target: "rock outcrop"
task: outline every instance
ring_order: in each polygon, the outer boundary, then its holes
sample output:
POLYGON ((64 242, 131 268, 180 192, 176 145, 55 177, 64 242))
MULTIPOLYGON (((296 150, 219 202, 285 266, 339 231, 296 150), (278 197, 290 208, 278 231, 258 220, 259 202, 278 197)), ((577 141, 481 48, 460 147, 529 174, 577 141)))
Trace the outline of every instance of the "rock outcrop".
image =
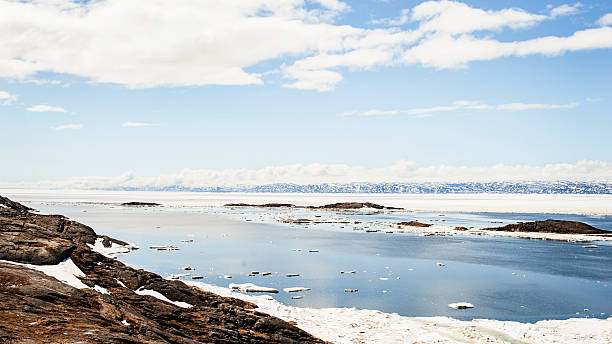
POLYGON ((502 227, 488 228, 484 228, 482 230, 515 232, 535 232, 548 233, 571 234, 605 234, 612 235, 611 231, 607 231, 596 228, 585 223, 575 221, 555 220, 550 219, 543 221, 526 222, 515 224, 510 224, 502 227))
POLYGON ((427 224, 416 221, 412 220, 414 221, 404 222, 400 222, 396 224, 401 227, 405 226, 420 227, 429 227, 433 225, 431 224, 427 224))
MULTIPOLYGON (((87 245, 95 242, 97 236, 91 228, 61 216, 39 215, 3 207, 0 211, 0 261, 0 288, 0 343, 74 343, 78 342, 99 343, 323 343, 318 339, 280 319, 258 312, 255 305, 241 300, 222 297, 187 285, 179 281, 171 281, 151 272, 134 269, 94 251, 87 245), (54 264, 68 258, 85 274, 79 280, 90 288, 77 289, 39 271, 5 261, 33 264, 54 264), (149 295, 142 295, 136 292, 144 290, 159 293, 171 303, 149 295)), ((122 242, 108 237, 100 237, 106 245, 122 242)))
POLYGON ((130 206, 145 207, 149 207, 160 206, 161 204, 149 202, 139 202, 133 201, 135 202, 127 202, 120 204, 123 206, 130 206))

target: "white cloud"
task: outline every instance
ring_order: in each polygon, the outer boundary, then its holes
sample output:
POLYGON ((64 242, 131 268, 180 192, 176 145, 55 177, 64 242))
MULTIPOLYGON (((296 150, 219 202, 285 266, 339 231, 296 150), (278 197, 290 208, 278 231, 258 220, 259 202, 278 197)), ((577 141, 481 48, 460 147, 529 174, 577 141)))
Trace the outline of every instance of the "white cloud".
POLYGON ((26 108, 27 111, 32 112, 67 112, 64 108, 55 106, 43 105, 36 105, 26 108))
POLYGON ((596 23, 602 26, 608 26, 612 25, 612 13, 608 13, 600 18, 596 23))
POLYGON ((469 62, 491 60, 502 57, 515 56, 524 56, 537 54, 542 55, 559 55, 570 51, 587 50, 605 48, 612 48, 612 28, 608 27, 578 31, 568 37, 547 36, 524 41, 502 42, 487 38, 477 38, 471 35, 461 35, 457 37, 447 34, 438 34, 430 36, 419 44, 407 50, 403 57, 406 63, 417 63, 427 66, 442 68, 465 68, 469 62))
POLYGON ((74 130, 78 130, 83 128, 83 125, 81 124, 67 124, 65 125, 61 125, 54 128, 56 130, 68 130, 66 129, 74 130))
POLYGON ((96 82, 121 84, 132 88, 170 86, 263 84, 266 72, 249 70, 262 62, 282 59, 284 64, 271 67, 280 70, 286 81, 284 87, 325 91, 334 89, 343 79, 340 68, 363 70, 379 66, 397 66, 413 64, 443 68, 466 67, 469 62, 489 60, 509 56, 524 56, 532 54, 554 55, 577 50, 608 48, 612 46, 612 28, 582 30, 566 37, 536 37, 524 41, 499 42, 491 35, 502 29, 524 29, 556 16, 571 14, 579 8, 579 4, 550 8, 550 15, 532 13, 516 8, 493 10, 475 8, 458 1, 426 1, 404 11, 386 24, 397 26, 390 28, 366 29, 354 26, 335 24, 332 18, 351 9, 346 2, 335 0, 220 0, 202 1, 180 0, 149 0, 144 7, 140 0, 107 0, 76 2, 71 0, 31 1, 0 0, 0 77, 26 80, 41 71, 80 76, 96 82), (401 30, 397 25, 413 22, 417 28, 401 30), (486 39, 475 35, 485 34, 486 39))
POLYGON ((497 30, 506 27, 514 29, 532 26, 547 19, 547 16, 529 13, 521 9, 510 8, 497 11, 490 10, 488 11, 471 7, 465 3, 454 1, 426 1, 414 7, 412 13, 412 20, 421 22, 419 30, 425 32, 432 32, 454 34, 470 33, 475 31, 488 30, 497 30))
POLYGON ((140 122, 124 122, 123 124, 122 122, 122 127, 149 127, 154 125, 152 123, 140 122))
POLYGON ((464 166, 421 166, 411 161, 401 161, 389 167, 369 168, 339 164, 321 164, 274 166, 258 169, 198 170, 186 169, 174 174, 163 175, 156 177, 139 177, 133 171, 117 177, 85 177, 59 181, 45 181, 33 183, 22 183, 16 184, 0 183, 0 187, 59 188, 74 188, 79 189, 98 188, 183 186, 189 188, 246 185, 263 185, 277 183, 315 184, 324 183, 379 182, 463 182, 518 181, 612 181, 612 163, 597 161, 581 161, 574 164, 560 163, 537 166, 499 164, 491 166, 472 167, 464 166))
POLYGON ((575 5, 564 4, 557 7, 551 6, 552 5, 547 6, 550 10, 550 15, 553 19, 554 18, 561 16, 565 16, 572 15, 579 13, 579 8, 583 7, 583 5, 579 2, 578 2, 574 4, 575 5))
POLYGON ((0 100, 2 103, 2 105, 8 105, 16 101, 17 100, 17 96, 4 91, 0 91, 0 100))
POLYGON ((442 112, 448 112, 467 109, 472 110, 514 111, 541 110, 568 109, 578 107, 580 103, 576 102, 565 104, 551 104, 529 103, 523 103, 517 102, 495 105, 486 104, 476 101, 467 101, 456 101, 449 105, 435 106, 423 108, 417 108, 398 110, 399 109, 391 110, 372 109, 361 112, 357 111, 345 112, 344 115, 378 116, 404 114, 417 116, 442 112))
POLYGON ((400 16, 396 18, 384 18, 372 20, 369 22, 372 24, 378 25, 395 26, 399 26, 404 25, 411 21, 410 13, 410 9, 402 9, 400 13, 400 16))

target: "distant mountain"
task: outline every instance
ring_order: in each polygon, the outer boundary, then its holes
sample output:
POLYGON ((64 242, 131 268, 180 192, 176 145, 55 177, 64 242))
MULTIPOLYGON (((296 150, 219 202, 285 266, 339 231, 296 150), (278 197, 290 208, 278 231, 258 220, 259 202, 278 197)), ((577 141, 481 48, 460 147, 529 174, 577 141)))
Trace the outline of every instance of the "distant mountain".
POLYGON ((477 193, 508 193, 531 194, 612 194, 612 183, 604 182, 580 182, 558 181, 556 182, 477 182, 455 183, 357 183, 335 184, 315 184, 303 185, 284 183, 255 186, 213 187, 199 187, 195 188, 178 185, 159 187, 126 187, 112 188, 112 190, 151 191, 179 191, 202 192, 238 192, 261 193, 407 193, 414 194, 477 193))

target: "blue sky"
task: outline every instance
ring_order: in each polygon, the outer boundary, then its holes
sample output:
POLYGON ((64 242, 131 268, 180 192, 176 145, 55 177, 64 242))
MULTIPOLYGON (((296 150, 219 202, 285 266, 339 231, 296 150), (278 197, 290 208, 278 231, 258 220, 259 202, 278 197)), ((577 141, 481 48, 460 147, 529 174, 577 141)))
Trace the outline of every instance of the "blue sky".
MULTIPOLYGON (((111 178, 128 173, 148 178, 179 173, 184 170, 231 171, 242 169, 260 172, 267 167, 298 166, 345 166, 352 172, 338 178, 353 182, 353 166, 372 171, 405 162, 421 167, 540 166, 595 161, 599 169, 579 172, 600 177, 611 171, 612 20, 612 3, 605 1, 576 2, 554 1, 354 1, 230 1, 231 6, 217 5, 223 2, 117 1, 77 4, 61 0, 49 3, 0 1, 0 26, 6 28, 0 38, 0 124, 4 148, 0 180, 6 184, 99 176, 111 178), (108 26, 104 17, 127 23, 121 30, 108 26), (208 21, 206 15, 224 17, 225 21, 208 21)), ((272 174, 261 181, 279 181, 272 174)), ((321 177, 332 173, 321 167, 321 177)), ((305 181, 298 172, 294 182, 305 181)))

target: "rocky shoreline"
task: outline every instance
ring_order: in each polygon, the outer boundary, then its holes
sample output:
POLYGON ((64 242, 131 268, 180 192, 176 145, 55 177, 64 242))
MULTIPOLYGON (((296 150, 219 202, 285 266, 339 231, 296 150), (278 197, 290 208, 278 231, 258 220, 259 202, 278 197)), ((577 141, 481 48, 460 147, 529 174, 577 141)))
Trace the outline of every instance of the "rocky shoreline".
POLYGON ((223 297, 188 286, 182 282, 167 280, 156 274, 147 271, 134 269, 93 250, 98 241, 106 247, 128 244, 114 239, 98 235, 89 227, 59 215, 35 215, 30 208, 2 197, 0 205, 0 343, 74 343, 79 342, 104 343, 324 343, 306 332, 287 322, 257 311, 255 304, 233 298, 223 297), (39 270, 73 264, 72 285, 39 270))

